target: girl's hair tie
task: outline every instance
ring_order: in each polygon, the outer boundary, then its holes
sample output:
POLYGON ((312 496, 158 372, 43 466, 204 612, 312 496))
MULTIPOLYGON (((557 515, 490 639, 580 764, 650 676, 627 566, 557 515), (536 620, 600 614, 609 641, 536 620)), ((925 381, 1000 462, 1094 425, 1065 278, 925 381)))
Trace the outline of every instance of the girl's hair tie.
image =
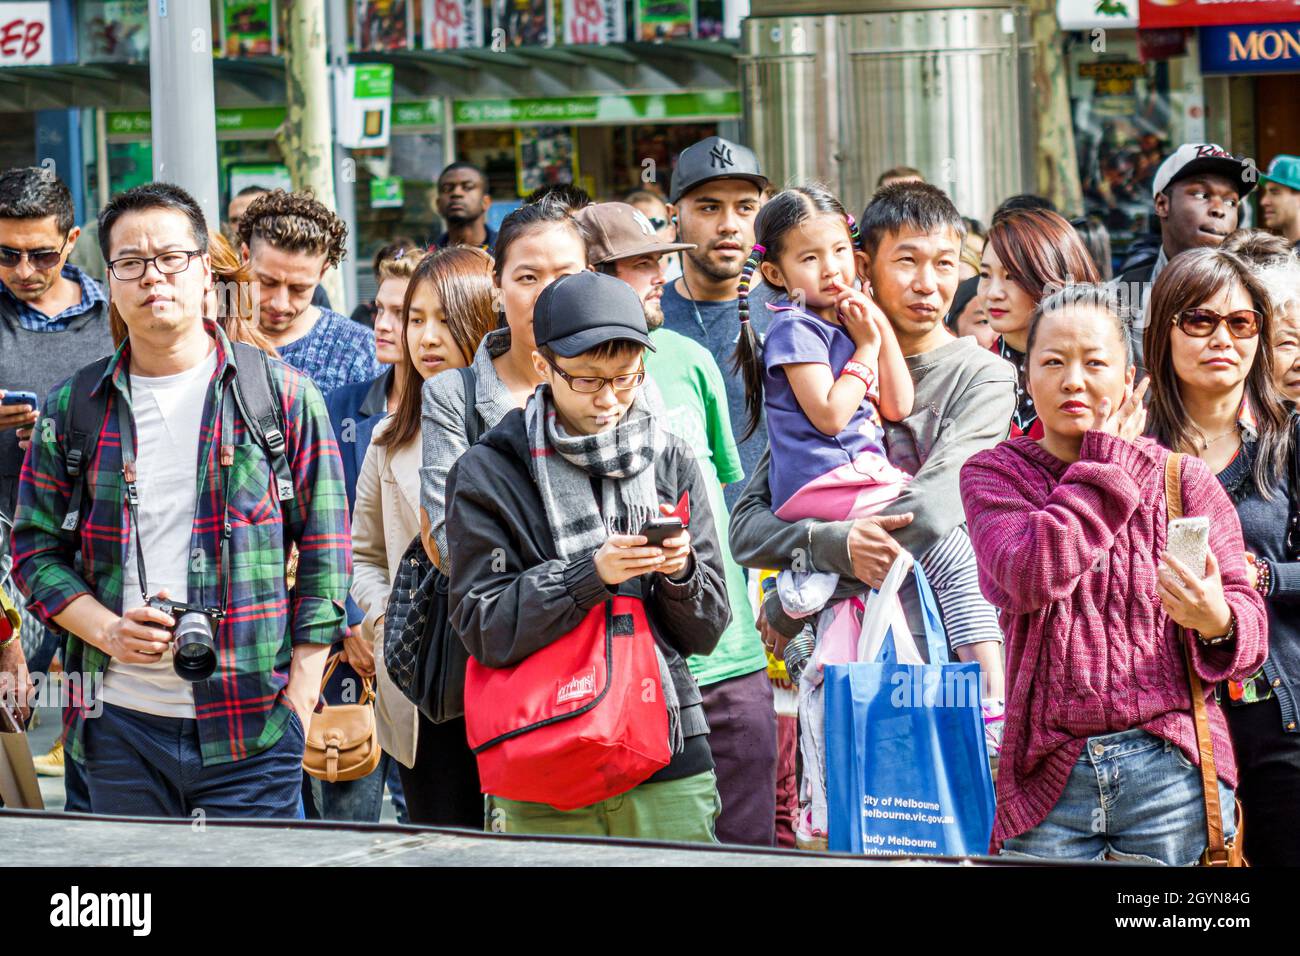
POLYGON ((743 267, 738 287, 738 310, 740 323, 743 325, 749 321, 749 308, 747 300, 753 273, 766 252, 766 248, 761 244, 755 243, 743 267))

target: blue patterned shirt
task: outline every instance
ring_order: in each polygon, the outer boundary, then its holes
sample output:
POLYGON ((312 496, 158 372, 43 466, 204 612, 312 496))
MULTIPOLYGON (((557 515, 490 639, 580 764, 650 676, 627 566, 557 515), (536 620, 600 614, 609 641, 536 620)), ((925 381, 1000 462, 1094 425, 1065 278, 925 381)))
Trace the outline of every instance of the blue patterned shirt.
POLYGON ((78 283, 81 290, 80 302, 53 316, 49 316, 17 297, 4 283, 0 281, 0 294, 8 298, 14 306, 15 313, 22 328, 36 332, 56 332, 66 330, 73 320, 100 305, 107 306, 107 299, 100 284, 74 265, 66 264, 61 272, 61 276, 78 283))
POLYGON ((305 336, 277 350, 283 361, 311 378, 322 392, 326 393, 345 385, 371 381, 384 370, 376 357, 373 333, 369 328, 329 309, 320 308, 320 318, 305 336))

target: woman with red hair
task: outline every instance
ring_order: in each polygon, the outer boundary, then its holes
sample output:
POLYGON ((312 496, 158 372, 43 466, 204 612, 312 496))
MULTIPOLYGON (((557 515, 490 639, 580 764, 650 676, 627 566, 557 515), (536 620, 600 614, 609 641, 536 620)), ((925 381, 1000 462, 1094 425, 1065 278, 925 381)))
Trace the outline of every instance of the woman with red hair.
POLYGON ((1042 298, 1074 284, 1101 282, 1101 277, 1090 254, 1069 222, 1058 214, 1044 209, 1013 209, 994 217, 980 264, 978 293, 993 329, 999 335, 992 349, 1018 369, 1017 406, 1011 422, 1011 438, 1022 434, 1037 439, 1043 435, 1033 401, 1025 387, 1025 366, 1030 317, 1042 298))

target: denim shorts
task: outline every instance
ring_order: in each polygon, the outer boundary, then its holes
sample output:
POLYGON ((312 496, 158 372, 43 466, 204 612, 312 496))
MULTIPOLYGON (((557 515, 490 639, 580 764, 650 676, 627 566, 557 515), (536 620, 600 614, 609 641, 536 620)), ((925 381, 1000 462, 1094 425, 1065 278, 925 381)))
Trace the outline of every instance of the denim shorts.
MULTIPOLYGON (((1186 866, 1196 864, 1207 846, 1206 824, 1200 771, 1176 745, 1140 729, 1088 738, 1085 749, 1072 768, 1064 791, 1045 821, 1004 843, 1002 852, 1005 856, 1085 862, 1112 859, 1138 863, 1186 866)), ((1220 780, 1218 786, 1225 840, 1236 834, 1234 792, 1220 780)))

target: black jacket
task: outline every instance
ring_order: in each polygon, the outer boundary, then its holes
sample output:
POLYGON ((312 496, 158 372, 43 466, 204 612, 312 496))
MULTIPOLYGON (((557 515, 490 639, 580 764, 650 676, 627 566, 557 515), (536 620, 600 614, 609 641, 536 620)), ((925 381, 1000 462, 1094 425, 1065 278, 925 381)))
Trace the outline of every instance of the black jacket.
MULTIPOLYGON (((529 451, 523 410, 511 412, 453 465, 447 481, 447 537, 451 554, 450 594, 452 626, 476 661, 488 667, 510 667, 574 629, 591 609, 615 594, 599 579, 591 553, 567 562, 558 558, 544 507, 528 466, 529 451)), ((712 653, 731 617, 718 536, 709 507, 706 485, 688 445, 669 433, 664 451, 654 465, 659 501, 672 504, 689 491, 691 543, 694 557, 692 575, 680 584, 654 573, 641 576, 647 617, 672 674, 681 707, 683 733, 688 737, 707 732, 698 688, 686 664, 686 656, 712 653)))

